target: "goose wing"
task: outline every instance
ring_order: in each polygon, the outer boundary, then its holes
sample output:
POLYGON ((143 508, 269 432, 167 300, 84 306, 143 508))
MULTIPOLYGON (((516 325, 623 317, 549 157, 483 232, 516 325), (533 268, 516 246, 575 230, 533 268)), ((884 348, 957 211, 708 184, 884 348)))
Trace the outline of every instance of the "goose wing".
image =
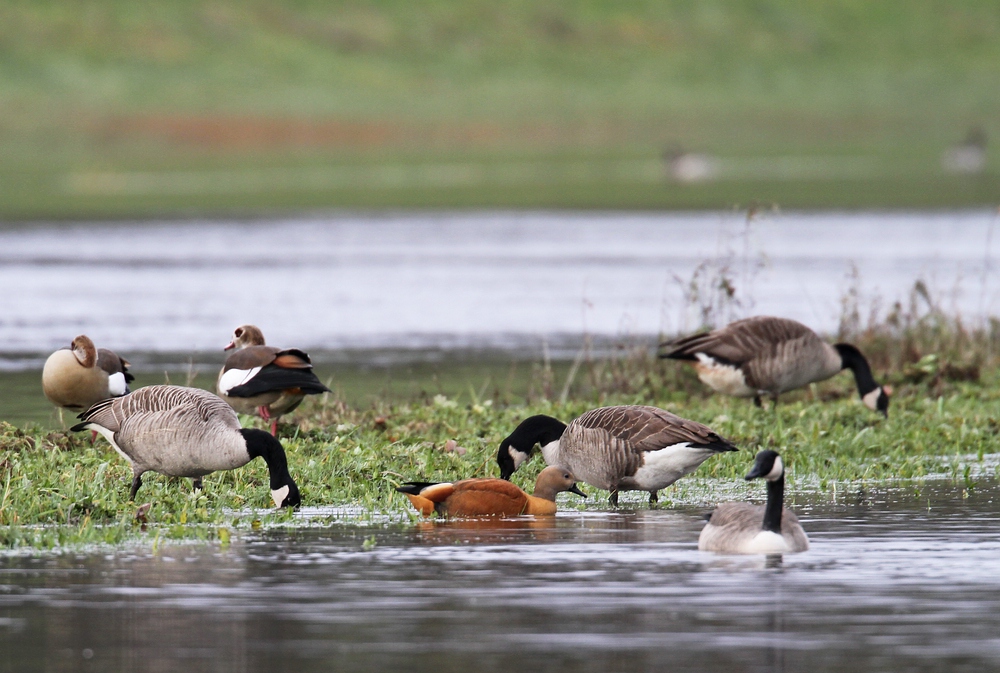
POLYGON ((500 479, 469 479, 453 483, 454 490, 445 503, 448 514, 455 516, 517 516, 525 511, 527 504, 526 494, 515 485, 508 481, 500 479))
POLYGON ((720 363, 739 366, 763 354, 774 351, 779 344, 809 337, 817 338, 812 330, 797 321, 767 316, 758 316, 733 322, 724 328, 690 336, 661 344, 666 350, 660 357, 670 359, 697 360, 696 353, 705 353, 720 363))
POLYGON ((299 349, 289 349, 281 350, 267 346, 251 346, 238 351, 228 357, 219 380, 219 390, 230 397, 252 397, 274 391, 296 390, 301 394, 316 394, 330 391, 314 374, 309 356, 299 349))
POLYGON ((655 451, 678 444, 687 443, 692 448, 703 448, 718 451, 737 451, 736 447, 703 424, 683 418, 659 408, 647 406, 618 406, 595 409, 580 416, 573 423, 585 428, 601 430, 637 451, 655 451))

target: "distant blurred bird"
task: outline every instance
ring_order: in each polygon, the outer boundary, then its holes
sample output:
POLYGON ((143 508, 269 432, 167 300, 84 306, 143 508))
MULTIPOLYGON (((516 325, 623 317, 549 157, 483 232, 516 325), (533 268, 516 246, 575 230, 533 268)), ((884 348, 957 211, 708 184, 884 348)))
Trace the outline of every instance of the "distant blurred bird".
POLYGON ((252 325, 243 325, 235 329, 233 340, 223 350, 237 349, 227 359, 218 377, 217 386, 219 395, 240 413, 260 415, 265 421, 271 421, 271 433, 277 435, 277 418, 296 409, 307 394, 317 394, 330 391, 313 373, 310 358, 304 351, 297 349, 279 349, 265 345, 264 337, 260 329, 252 325))
POLYGON ((556 494, 566 491, 587 497, 576 485, 576 480, 570 472, 561 466, 549 466, 542 471, 537 478, 533 495, 527 494, 518 487, 506 480, 485 478, 467 479, 451 483, 408 482, 395 489, 407 495, 414 507, 426 517, 435 512, 442 516, 461 517, 540 515, 556 514, 556 494))
POLYGON ((717 177, 719 170, 718 160, 707 154, 684 151, 680 146, 673 146, 664 150, 662 156, 667 175, 673 181, 684 183, 688 183, 708 181, 717 177))
POLYGON ((987 137, 985 130, 978 126, 970 129, 965 139, 962 143, 949 147, 942 155, 942 168, 949 173, 973 175, 983 172, 986 166, 987 157, 986 153, 987 137))
POLYGON ((877 384, 872 375, 869 363, 855 346, 844 343, 831 345, 820 339, 811 329, 793 320, 767 316, 758 316, 733 322, 723 328, 662 343, 661 358, 693 361, 700 380, 717 392, 738 397, 752 397, 759 407, 762 395, 768 395, 776 401, 779 394, 831 377, 844 369, 851 369, 854 374, 859 394, 866 406, 887 416, 891 388, 877 384))
POLYGON ((128 384, 135 379, 128 371, 130 363, 106 348, 97 349, 91 339, 85 335, 79 335, 73 339, 70 346, 56 351, 49 356, 44 365, 42 375, 43 392, 52 403, 61 408, 78 411, 88 408, 100 400, 123 395, 130 392, 128 384))

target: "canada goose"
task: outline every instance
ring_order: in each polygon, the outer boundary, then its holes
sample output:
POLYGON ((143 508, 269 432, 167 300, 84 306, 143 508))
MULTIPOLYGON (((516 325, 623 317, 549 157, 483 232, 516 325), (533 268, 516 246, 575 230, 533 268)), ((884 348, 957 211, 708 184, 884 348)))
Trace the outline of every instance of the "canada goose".
POLYGON ((650 492, 650 503, 656 502, 658 491, 693 471, 705 460, 719 452, 736 451, 736 447, 702 424, 682 418, 664 410, 648 406, 612 406, 588 411, 567 425, 552 417, 539 415, 524 420, 499 446, 497 460, 503 479, 508 479, 533 452, 537 443, 547 464, 565 466, 581 481, 611 492, 610 502, 617 506, 619 490, 642 490, 650 492))
POLYGON ((795 514, 783 506, 784 482, 784 468, 779 454, 769 449, 758 453, 753 467, 744 479, 764 478, 767 482, 768 497, 766 506, 732 502, 720 504, 711 515, 699 538, 699 549, 705 551, 748 554, 791 553, 806 551, 809 547, 809 541, 795 514))
POLYGON ((266 346, 262 332, 254 325, 242 325, 235 330, 233 340, 223 350, 237 349, 227 359, 218 377, 217 386, 219 395, 240 413, 260 415, 265 421, 271 420, 271 433, 277 435, 277 418, 296 409, 307 394, 317 394, 330 391, 313 373, 310 358, 304 351, 297 349, 282 349, 266 346))
POLYGON ((72 410, 84 410, 100 400, 123 395, 129 392, 128 384, 134 380, 134 376, 128 372, 129 363, 108 349, 97 349, 91 339, 85 335, 79 335, 72 341, 70 346, 56 351, 47 358, 42 371, 42 385, 45 396, 56 406, 72 410))
POLYGON ((507 480, 486 478, 467 479, 451 483, 408 482, 395 489, 406 495, 417 510, 426 517, 435 512, 442 516, 461 517, 494 516, 507 517, 527 514, 536 515, 551 515, 556 513, 556 494, 566 491, 587 497, 576 485, 576 480, 570 472, 561 466, 549 466, 539 474, 533 494, 529 495, 507 480))
POLYGON ((891 388, 881 386, 874 380, 867 360, 855 346, 844 343, 831 345, 820 339, 811 329, 795 321, 776 317, 759 316, 733 322, 724 328, 663 343, 660 347, 668 350, 659 357, 694 361, 700 380, 717 392, 738 397, 753 397, 756 405, 761 406, 761 396, 767 394, 776 402, 779 394, 831 377, 844 369, 851 369, 854 374, 860 397, 866 406, 887 416, 891 388))
POLYGON ((279 441, 265 431, 241 428, 235 411, 216 395, 204 390, 168 385, 155 385, 139 389, 127 396, 103 400, 78 416, 82 422, 72 427, 72 432, 90 428, 103 435, 117 452, 128 460, 134 472, 129 499, 134 500, 143 472, 152 471, 171 476, 194 478, 196 487, 200 487, 202 476, 218 470, 230 470, 243 466, 256 457, 261 457, 268 464, 272 497, 277 507, 294 507, 300 504, 299 490, 288 472, 285 452, 279 441))

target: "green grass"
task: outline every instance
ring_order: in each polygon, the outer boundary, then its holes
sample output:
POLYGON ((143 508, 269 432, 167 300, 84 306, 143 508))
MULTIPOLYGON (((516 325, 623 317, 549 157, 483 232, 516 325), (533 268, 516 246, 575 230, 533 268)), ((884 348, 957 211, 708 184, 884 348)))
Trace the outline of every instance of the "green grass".
MULTIPOLYGON (((773 447, 783 454, 790 473, 790 494, 803 489, 832 493, 850 483, 874 487, 937 476, 964 481, 964 488, 975 488, 977 479, 997 477, 999 369, 990 369, 976 382, 939 381, 907 383, 902 374, 890 377, 897 387, 888 420, 869 411, 858 402, 849 376, 843 375, 810 390, 787 395, 775 409, 758 410, 748 401, 706 395, 700 388, 684 389, 692 380, 688 367, 663 361, 648 379, 655 386, 632 392, 613 392, 610 385, 571 397, 565 404, 541 396, 528 403, 480 398, 474 389, 453 398, 439 395, 405 403, 376 402, 361 409, 332 396, 309 400, 295 416, 297 425, 282 425, 282 439, 305 506, 346 506, 347 511, 320 510, 312 517, 271 510, 265 465, 258 460, 241 469, 207 476, 204 490, 193 494, 190 481, 148 473, 135 504, 127 502, 130 474, 127 465, 102 439, 92 446, 85 432, 72 435, 31 426, 0 425, 0 544, 9 549, 136 541, 152 545, 168 539, 222 539, 262 525, 301 526, 340 520, 361 522, 411 519, 408 502, 392 490, 394 485, 411 479, 437 480, 496 475, 495 452, 500 441, 526 416, 543 412, 567 420, 594 406, 622 403, 652 403, 707 424, 736 443, 742 451, 710 459, 696 474, 665 490, 661 506, 708 505, 729 485, 740 484, 756 450, 773 447), (135 521, 136 506, 151 502, 146 523, 135 521), (468 451, 463 455, 442 450, 451 438, 468 451), (657 382, 681 381, 680 387, 656 388, 657 382)), ((515 475, 515 482, 530 489, 542 462, 539 456, 515 475)), ((605 493, 591 500, 563 502, 566 507, 607 507, 605 493)), ((624 494, 625 506, 645 506, 645 494, 624 494)))
POLYGON ((337 207, 472 207, 715 208, 774 202, 786 207, 831 207, 995 205, 1000 199, 997 146, 1000 124, 1000 9, 989 1, 904 0, 813 4, 779 0, 634 2, 586 1, 291 2, 167 0, 153 5, 104 0, 68 3, 18 0, 0 7, 0 218, 12 219, 251 213, 337 207), (664 181, 660 155, 673 145, 716 154, 728 169, 717 182, 687 186, 664 181), (943 174, 939 155, 974 126, 983 127, 991 141, 986 175, 962 179, 943 174), (776 159, 797 158, 804 169, 773 174, 776 159))

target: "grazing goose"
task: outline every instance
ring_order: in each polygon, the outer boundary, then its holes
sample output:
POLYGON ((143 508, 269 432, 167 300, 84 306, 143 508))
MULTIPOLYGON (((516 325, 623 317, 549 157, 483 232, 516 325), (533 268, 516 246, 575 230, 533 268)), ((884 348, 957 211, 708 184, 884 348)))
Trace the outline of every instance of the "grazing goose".
POLYGON ((565 466, 581 481, 611 492, 610 502, 617 506, 619 490, 642 490, 650 492, 650 503, 656 502, 658 491, 693 471, 715 453, 738 450, 733 445, 702 424, 682 418, 664 410, 648 406, 614 406, 590 410, 567 425, 554 418, 542 414, 525 419, 500 445, 497 457, 502 479, 508 479, 533 452, 537 443, 547 464, 565 466))
POLYGON ((768 497, 766 506, 732 502, 720 504, 710 517, 699 538, 699 549, 705 551, 748 554, 791 553, 806 551, 809 547, 809 541, 795 514, 783 506, 784 482, 784 468, 779 454, 769 449, 758 453, 753 467, 744 479, 764 478, 767 482, 768 497))
POLYGON ((409 482, 395 489, 406 495, 417 510, 426 517, 435 512, 442 516, 459 517, 473 517, 490 516, 509 517, 527 514, 536 515, 552 515, 556 513, 556 494, 566 491, 587 497, 576 485, 576 480, 568 470, 559 466, 549 466, 539 474, 533 494, 529 495, 510 482, 500 479, 467 479, 451 483, 409 482))
POLYGON ((299 349, 282 349, 266 346, 262 332, 254 325, 244 325, 235 329, 233 340, 223 350, 237 349, 227 359, 218 377, 217 386, 219 395, 240 413, 257 414, 266 421, 270 420, 272 434, 277 435, 277 418, 296 409, 307 394, 317 394, 330 391, 314 374, 309 356, 299 349))
POLYGON ((733 322, 724 328, 663 343, 660 347, 668 350, 659 357, 694 361, 700 380, 717 392, 738 397, 753 397, 756 405, 761 406, 761 395, 769 395, 776 402, 779 394, 831 377, 844 369, 851 369, 854 374, 860 396, 866 406, 887 416, 891 388, 881 386, 874 380, 867 360, 855 346, 844 343, 831 345, 820 339, 811 329, 795 321, 776 317, 759 316, 733 322))
POLYGON ((152 471, 171 476, 194 478, 196 488, 201 486, 201 477, 214 471, 235 469, 244 465, 256 457, 262 457, 269 467, 271 495, 277 507, 294 507, 300 504, 299 490, 288 472, 285 452, 279 441, 265 431, 241 428, 236 413, 216 395, 204 390, 168 385, 156 385, 139 389, 127 396, 101 401, 78 416, 82 422, 72 427, 73 431, 92 429, 105 436, 115 450, 130 462, 133 472, 130 500, 134 500, 143 472, 152 471))
POLYGON ((43 392, 52 403, 59 407, 77 411, 86 409, 100 400, 123 395, 129 392, 128 384, 135 379, 128 371, 129 363, 108 349, 97 349, 91 339, 85 335, 79 335, 72 341, 70 346, 56 351, 49 356, 44 365, 42 375, 43 392))

